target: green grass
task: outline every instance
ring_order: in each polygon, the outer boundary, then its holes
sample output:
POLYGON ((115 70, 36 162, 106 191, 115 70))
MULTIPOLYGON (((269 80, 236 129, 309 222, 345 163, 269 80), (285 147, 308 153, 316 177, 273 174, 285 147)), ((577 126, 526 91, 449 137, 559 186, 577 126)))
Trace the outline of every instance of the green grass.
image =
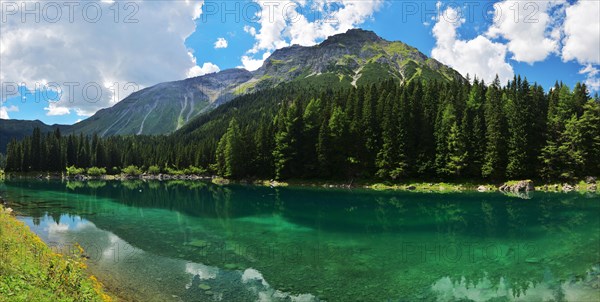
POLYGON ((253 81, 253 82, 244 83, 234 90, 233 94, 237 96, 237 95, 241 95, 246 93, 250 90, 254 88, 258 82, 257 81, 253 81))
POLYGON ((399 54, 403 56, 407 56, 413 52, 408 46, 400 42, 393 42, 391 43, 390 43, 386 46, 384 46, 384 49, 387 53, 392 54, 399 54))
POLYGON ((102 286, 93 276, 87 276, 85 263, 81 260, 83 251, 77 244, 68 256, 55 253, 47 246, 21 222, 9 214, 0 206, 0 301, 37 301, 41 302, 68 301, 112 301, 111 297, 104 293, 102 286))

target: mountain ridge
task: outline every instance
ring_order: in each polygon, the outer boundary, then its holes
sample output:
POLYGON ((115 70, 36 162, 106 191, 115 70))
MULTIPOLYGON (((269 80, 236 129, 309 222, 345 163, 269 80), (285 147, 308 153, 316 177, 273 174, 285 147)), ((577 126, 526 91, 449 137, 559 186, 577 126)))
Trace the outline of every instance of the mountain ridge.
MULTIPOLYGON (((455 79, 464 79, 457 71, 427 56, 415 48, 400 41, 389 41, 382 38, 372 31, 360 29, 351 29, 346 32, 330 36, 319 44, 312 46, 293 45, 276 50, 268 57, 260 68, 254 71, 236 68, 181 80, 159 83, 133 93, 111 107, 102 109, 90 117, 73 125, 59 127, 66 133, 82 133, 88 135, 96 133, 101 136, 122 135, 150 135, 171 133, 179 129, 196 117, 232 100, 241 95, 289 82, 301 85, 314 86, 318 88, 349 88, 378 82, 391 78, 406 82, 414 79, 448 81, 455 79)), ((25 136, 18 133, 4 135, 0 145, 0 150, 4 150, 7 143, 6 138, 25 136)))

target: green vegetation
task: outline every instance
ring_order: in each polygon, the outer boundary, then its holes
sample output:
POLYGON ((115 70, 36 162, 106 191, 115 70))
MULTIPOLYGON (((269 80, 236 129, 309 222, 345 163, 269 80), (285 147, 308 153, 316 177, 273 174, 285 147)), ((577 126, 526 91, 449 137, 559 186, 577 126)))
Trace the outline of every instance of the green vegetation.
POLYGON ((105 294, 102 289, 102 285, 93 276, 89 278, 85 271, 86 266, 82 259, 83 250, 77 245, 68 255, 56 254, 23 224, 10 215, 0 206, 0 301, 38 301, 42 302, 67 301, 112 301, 111 297, 105 294))
POLYGON ((141 169, 134 165, 130 165, 122 169, 122 173, 129 176, 138 176, 142 174, 143 173, 141 169))
POLYGON ((101 176, 106 174, 107 172, 105 168, 101 167, 102 168, 96 167, 91 167, 87 169, 87 175, 92 176, 101 176))
POLYGON ((67 175, 71 176, 84 174, 86 170, 83 168, 78 168, 74 166, 70 166, 66 168, 66 171, 67 175))
POLYGON ((160 167, 156 166, 157 165, 153 165, 149 167, 147 171, 149 173, 147 174, 155 175, 159 174, 161 171, 160 167))
POLYGON ((394 54, 399 54, 403 56, 407 56, 411 54, 412 53, 416 53, 419 51, 401 42, 392 42, 387 45, 384 48, 386 52, 394 54))
POLYGON ((197 166, 201 171, 188 170, 194 174, 212 173, 228 178, 287 179, 361 179, 385 182, 402 183, 409 179, 454 182, 466 180, 483 180, 496 183, 509 179, 543 179, 547 181, 570 181, 600 174, 600 101, 589 97, 585 84, 577 84, 573 90, 559 82, 548 94, 537 84, 530 85, 526 79, 516 77, 503 88, 497 79, 489 86, 476 79, 473 83, 458 80, 453 82, 413 81, 403 84, 393 80, 382 81, 378 84, 345 89, 327 89, 293 83, 239 97, 192 121, 175 133, 166 137, 151 137, 145 136, 104 138, 79 136, 61 137, 59 131, 41 137, 39 130, 20 142, 12 141, 8 149, 7 172, 63 171, 66 166, 89 167, 126 167, 122 172, 138 176, 142 169, 131 167, 170 167, 175 171, 197 166), (40 158, 57 158, 52 161, 41 161, 40 158))
POLYGON ((242 84, 233 91, 234 96, 235 95, 241 95, 245 94, 250 90, 254 89, 258 82, 259 81, 253 81, 242 84))

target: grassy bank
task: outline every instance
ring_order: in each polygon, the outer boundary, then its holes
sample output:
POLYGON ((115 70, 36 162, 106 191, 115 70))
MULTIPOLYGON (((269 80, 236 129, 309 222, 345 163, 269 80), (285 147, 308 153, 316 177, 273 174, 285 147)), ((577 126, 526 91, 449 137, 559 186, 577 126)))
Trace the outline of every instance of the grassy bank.
POLYGON ((38 301, 42 302, 69 301, 112 301, 111 297, 104 293, 102 286, 93 276, 88 276, 82 256, 83 251, 79 248, 75 249, 70 255, 63 255, 55 253, 22 223, 8 213, 0 205, 0 301, 38 301))

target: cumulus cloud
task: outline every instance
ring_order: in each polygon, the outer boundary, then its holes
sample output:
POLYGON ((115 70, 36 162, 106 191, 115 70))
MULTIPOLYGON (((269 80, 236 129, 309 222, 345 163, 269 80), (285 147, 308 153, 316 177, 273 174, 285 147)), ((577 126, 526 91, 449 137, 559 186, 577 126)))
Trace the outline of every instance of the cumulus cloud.
POLYGON ((238 66, 239 68, 243 68, 247 70, 252 71, 259 69, 262 66, 263 62, 272 54, 270 52, 266 52, 262 55, 262 59, 253 59, 252 57, 248 56, 242 56, 242 66, 238 66))
POLYGON ((197 62, 195 57, 192 52, 188 52, 188 55, 191 59, 194 65, 192 68, 190 68, 186 74, 186 77, 191 78, 191 77, 195 77, 220 71, 220 68, 216 65, 210 62, 205 62, 201 67, 197 65, 197 62))
MULTIPOLYGON (((244 27, 245 31, 255 38, 255 44, 247 53, 256 54, 263 51, 263 62, 265 58, 264 54, 290 45, 297 44, 304 46, 311 46, 332 35, 344 32, 361 24, 372 17, 373 13, 379 10, 383 4, 383 0, 370 0, 360 1, 350 0, 314 1, 310 7, 310 11, 319 13, 321 17, 313 19, 309 18, 304 14, 307 4, 307 0, 280 0, 276 1, 268 0, 254 0, 262 10, 256 13, 259 29, 249 26, 244 27)), ((242 56, 242 64, 256 69, 259 61, 248 56, 242 56)))
POLYGON ((568 61, 575 60, 584 67, 578 73, 586 76, 585 82, 589 89, 596 91, 600 91, 600 76, 598 68, 598 64, 600 64, 600 18, 597 16, 600 11, 600 2, 596 1, 580 1, 566 8, 566 14, 564 22, 564 38, 563 42, 562 57, 564 61, 568 61))
MULTIPOLYGON (((10 7, 3 5, 5 21, 0 28, 0 54, 3 64, 0 73, 0 79, 5 83, 24 83, 28 90, 34 90, 36 83, 57 83, 62 93, 62 99, 58 102, 50 104, 45 108, 49 115, 66 114, 72 110, 84 114, 112 105, 135 90, 161 82, 184 78, 191 70, 214 69, 211 65, 197 66, 195 58, 188 55, 188 50, 184 44, 186 38, 196 30, 195 19, 200 16, 203 1, 140 1, 130 2, 83 1, 75 3, 70 2, 74 13, 69 15, 69 6, 61 2, 52 2, 62 8, 62 15, 54 24, 43 16, 37 23, 34 15, 29 15, 24 23, 20 13, 8 14, 10 7), (86 97, 95 95, 96 88, 101 94, 92 99, 86 97), (101 13, 96 21, 95 11, 98 7, 101 13), (120 10, 118 16, 114 11, 115 7, 110 5, 117 5, 120 10)), ((46 17, 52 17, 53 7, 46 10, 46 17)), ((50 2, 40 1, 40 12, 44 11, 43 7, 50 2)), ((34 7, 35 2, 25 1, 28 8, 34 7)), ((22 3, 16 2, 17 9, 22 3)))
POLYGON ((225 38, 219 37, 221 38, 218 38, 214 45, 214 48, 217 49, 227 48, 228 46, 228 42, 225 38))
POLYGON ((600 91, 600 78, 599 76, 600 70, 592 65, 593 64, 587 64, 579 71, 579 75, 580 74, 586 75, 586 78, 585 83, 588 88, 594 91, 600 91))
POLYGON ((600 18, 597 16, 600 11, 600 1, 580 1, 566 8, 566 15, 564 23, 564 31, 565 37, 563 42, 564 46, 562 50, 562 56, 565 61, 576 60, 582 64, 592 63, 595 64, 600 64, 600 18))
POLYGON ((482 79, 487 83, 491 83, 497 74, 502 82, 504 83, 513 77, 514 73, 512 66, 506 62, 507 46, 501 43, 493 42, 485 36, 480 35, 473 39, 469 40, 460 40, 457 35, 457 29, 466 21, 460 18, 460 13, 455 9, 450 7, 441 13, 436 23, 433 28, 433 34, 436 40, 436 44, 432 51, 432 57, 443 63, 448 65, 455 69, 465 76, 468 74, 482 79))
POLYGON ((70 108, 58 105, 56 104, 58 103, 50 102, 47 107, 43 109, 47 111, 45 115, 52 116, 58 116, 67 115, 71 113, 70 108))
POLYGON ((532 63, 545 60, 552 53, 558 51, 560 32, 552 30, 552 21, 550 13, 556 6, 564 4, 565 0, 539 1, 523 1, 505 0, 495 4, 494 17, 494 21, 487 31, 486 35, 491 38, 501 37, 508 40, 507 46, 509 51, 513 54, 513 59, 520 62, 532 63))
POLYGON ((210 62, 205 62, 202 67, 196 66, 195 66, 191 69, 188 71, 187 76, 188 78, 200 76, 207 74, 218 72, 220 71, 220 68, 216 65, 210 62))
POLYGON ((8 112, 18 112, 19 110, 19 108, 17 106, 13 105, 9 106, 0 106, 0 119, 10 119, 8 112))

